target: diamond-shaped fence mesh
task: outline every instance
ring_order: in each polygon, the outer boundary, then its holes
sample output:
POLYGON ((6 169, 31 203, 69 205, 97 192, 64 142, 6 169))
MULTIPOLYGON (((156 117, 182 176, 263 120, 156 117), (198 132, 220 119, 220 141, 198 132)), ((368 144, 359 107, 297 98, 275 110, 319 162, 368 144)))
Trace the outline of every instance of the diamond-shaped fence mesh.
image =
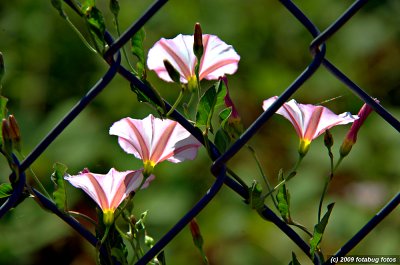
MULTIPOLYGON (((300 25, 309 33, 311 42, 308 49, 303 52, 312 55, 308 63, 303 65, 298 75, 291 80, 287 80, 288 86, 280 88, 280 96, 271 107, 256 118, 235 143, 225 153, 220 153, 215 147, 211 146, 210 156, 213 162, 208 169, 215 176, 215 180, 209 188, 206 194, 183 215, 170 230, 165 233, 147 253, 135 264, 147 264, 175 238, 187 225, 196 216, 209 204, 222 188, 230 189, 245 201, 249 201, 249 190, 234 179, 231 173, 227 171, 227 165, 249 142, 256 135, 261 133, 263 126, 269 128, 267 123, 276 111, 297 92, 302 90, 306 81, 310 79, 319 69, 324 69, 336 80, 340 81, 344 87, 355 95, 362 101, 370 105, 390 129, 400 132, 400 121, 382 105, 376 102, 371 95, 362 88, 333 62, 329 58, 329 40, 341 31, 345 24, 365 8, 369 4, 367 0, 355 1, 328 26, 321 28, 317 25, 290 0, 280 0, 280 8, 284 8, 291 16, 290 23, 296 23, 296 28, 300 25)), ((122 77, 129 84, 138 88, 148 97, 157 102, 158 98, 150 88, 121 64, 121 48, 128 43, 134 34, 145 25, 155 15, 162 14, 166 0, 160 0, 153 3, 119 38, 115 39, 107 32, 106 39, 109 46, 103 57, 109 66, 104 75, 98 81, 39 143, 21 163, 15 159, 21 173, 20 177, 13 190, 13 194, 0 206, 0 217, 4 216, 18 201, 23 194, 26 180, 25 173, 29 168, 42 154, 86 108, 94 99, 100 95, 117 76, 122 77)), ((354 236, 348 239, 333 255, 340 257, 347 255, 397 207, 400 201, 400 193, 392 194, 393 198, 368 221, 362 227, 359 231, 354 231, 354 236)), ((296 244, 306 255, 310 256, 310 249, 309 242, 304 241, 295 230, 289 226, 266 205, 258 213, 271 222, 296 244)), ((62 212, 50 201, 38 191, 33 188, 33 192, 41 203, 43 207, 57 215, 95 247, 98 242, 96 237, 82 226, 74 219, 62 212)), ((178 111, 174 111, 170 117, 177 121, 204 145, 203 135, 182 115, 178 111)), ((287 27, 289 22, 285 21, 276 26, 287 27)), ((314 257, 313 264, 321 264, 320 260, 314 257)), ((74 8, 72 1, 63 1, 67 4, 74 8)), ((171 108, 170 104, 165 100, 167 111, 171 108)), ((321 13, 329 13, 329 10, 321 10, 321 13)), ((364 29, 368 34, 368 26, 364 29)), ((228 7, 224 12, 230 12, 228 7)), ((260 261, 256 264, 265 264, 260 261)), ((284 39, 281 44, 285 46, 284 39)), ((169 5, 174 5, 173 0, 169 5)), ((169 19, 165 18, 167 24, 169 19)))

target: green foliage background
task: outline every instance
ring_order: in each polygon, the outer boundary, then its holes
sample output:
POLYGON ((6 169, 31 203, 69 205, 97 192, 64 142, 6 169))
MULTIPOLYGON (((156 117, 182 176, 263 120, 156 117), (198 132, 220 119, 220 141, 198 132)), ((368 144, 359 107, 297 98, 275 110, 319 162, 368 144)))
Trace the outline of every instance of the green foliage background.
MULTIPOLYGON (((21 127, 24 153, 28 153, 81 97, 107 71, 107 64, 88 50, 48 1, 0 1, 0 50, 5 56, 6 72, 2 94, 9 98, 9 111, 15 115, 21 127)), ((146 26, 145 48, 149 49, 160 37, 173 38, 179 33, 191 35, 195 22, 201 22, 204 33, 214 34, 233 46, 241 56, 238 73, 229 78, 231 95, 247 128, 262 112, 262 100, 281 93, 305 68, 312 59, 307 47, 312 40, 309 34, 278 1, 201 0, 197 1, 171 0, 146 26)), ((398 133, 374 112, 361 130, 357 144, 335 175, 326 202, 336 201, 322 244, 325 255, 332 254, 369 220, 399 189, 400 155, 398 133)), ((384 107, 400 119, 400 2, 392 0, 370 2, 335 35, 327 42, 327 57, 372 96, 378 98, 384 107)), ((123 170, 140 168, 140 162, 120 149, 116 138, 107 134, 112 123, 124 117, 144 118, 153 110, 146 105, 138 103, 127 82, 118 75, 105 90, 67 129, 31 167, 51 191, 52 185, 50 178, 53 163, 62 162, 69 167, 68 172, 73 175, 87 166, 93 172, 105 173, 112 167, 123 170)), ((225 187, 198 217, 205 242, 205 250, 212 264, 288 264, 292 250, 297 254, 302 265, 310 263, 294 244, 273 225, 260 219, 234 192, 225 187)), ((31 200, 27 200, 0 220, 0 264, 94 264, 94 249, 54 215, 47 213, 31 200)), ((165 162, 156 167, 157 178, 148 189, 136 195, 137 214, 149 209, 148 222, 149 233, 157 240, 205 193, 214 180, 209 170, 211 163, 203 149, 196 160, 177 165, 165 162)), ((328 155, 321 137, 314 141, 297 175, 288 185, 292 199, 292 217, 311 229, 316 222, 318 201, 329 166, 328 155)), ((269 178, 276 184, 279 168, 289 171, 296 161, 298 139, 292 126, 280 116, 272 118, 250 142, 257 152, 269 178)), ((363 103, 322 67, 294 96, 299 102, 316 103, 340 96, 324 105, 339 113, 346 111, 357 112, 363 103)), ((399 210, 397 210, 377 227, 351 254, 399 254, 400 244, 399 210)), ((294 1, 322 31, 347 8, 350 2, 341 0, 321 0, 317 1, 294 1)), ((168 264, 202 264, 187 228, 165 249, 168 264)), ((248 150, 242 150, 229 164, 249 185, 254 178, 261 182, 261 177, 248 150)), ((152 1, 121 0, 121 28, 125 29, 138 18, 152 1)), ((94 216, 94 204, 82 191, 68 187, 70 208, 94 216)), ((179 88, 158 79, 152 71, 148 77, 170 103, 178 96, 179 88)), ((342 126, 333 129, 335 156, 348 127, 342 126)), ((113 29, 111 14, 107 11, 108 1, 98 1, 98 6, 105 12, 109 28, 113 29)), ((0 161, 0 182, 6 182, 9 172, 6 161, 0 161)), ((69 12, 73 22, 87 35, 84 25, 78 17, 69 12)))

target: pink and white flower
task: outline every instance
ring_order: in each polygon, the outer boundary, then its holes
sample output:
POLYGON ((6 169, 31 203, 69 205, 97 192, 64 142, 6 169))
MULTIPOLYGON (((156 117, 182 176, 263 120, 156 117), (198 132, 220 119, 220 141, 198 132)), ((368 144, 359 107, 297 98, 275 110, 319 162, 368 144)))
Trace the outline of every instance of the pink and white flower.
POLYGON ((72 176, 68 175, 63 177, 68 181, 76 188, 80 188, 86 192, 98 205, 102 209, 104 217, 104 222, 110 225, 113 221, 113 214, 122 201, 132 192, 140 188, 142 189, 147 188, 149 184, 154 178, 154 176, 150 176, 145 181, 141 170, 132 171, 134 170, 119 172, 113 168, 106 174, 99 174, 90 172, 86 169, 81 172, 77 175, 72 176))
POLYGON ((194 137, 183 127, 177 122, 172 120, 155 118, 152 114, 142 120, 134 119, 128 117, 114 123, 109 130, 109 134, 118 136, 118 141, 122 149, 126 152, 133 155, 137 158, 143 160, 144 166, 144 175, 151 173, 155 165, 165 160, 175 163, 181 162, 187 159, 192 160, 196 157, 198 148, 201 146, 200 142, 194 137))
MULTIPOLYGON (((149 50, 147 64, 148 68, 155 71, 160 78, 168 82, 173 82, 168 73, 164 65, 164 60, 169 61, 172 65, 180 74, 180 81, 183 83, 191 83, 196 82, 195 67, 197 63, 197 59, 193 51, 194 35, 184 35, 180 34, 173 39, 168 39, 162 38, 149 50)), ((199 68, 199 79, 216 80, 220 77, 226 74, 232 74, 236 72, 240 58, 232 46, 227 44, 214 35, 202 34, 203 48, 203 54, 199 68)))
MULTIPOLYGON (((278 109, 277 113, 283 116, 292 123, 300 139, 300 144, 299 149, 300 155, 304 156, 308 151, 311 141, 332 127, 337 125, 341 125, 351 123, 358 119, 358 116, 352 115, 348 112, 337 115, 327 108, 322 106, 307 104, 299 104, 293 99, 288 102, 284 103, 282 107, 278 109)), ((268 99, 263 102, 263 109, 267 110, 275 101, 279 97, 275 96, 268 99)))

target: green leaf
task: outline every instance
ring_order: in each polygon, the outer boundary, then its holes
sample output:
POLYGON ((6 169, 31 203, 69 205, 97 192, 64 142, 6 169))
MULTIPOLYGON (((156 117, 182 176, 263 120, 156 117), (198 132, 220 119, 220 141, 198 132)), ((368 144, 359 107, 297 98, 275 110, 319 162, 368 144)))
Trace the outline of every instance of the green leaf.
POLYGON ((11 195, 13 191, 12 185, 9 183, 4 183, 0 184, 0 198, 6 198, 10 196, 11 196, 11 195))
POLYGON ((319 249, 319 245, 322 240, 322 237, 329 219, 331 213, 334 206, 334 203, 332 203, 327 206, 327 211, 319 223, 314 226, 314 231, 313 236, 310 241, 310 253, 313 258, 315 253, 319 249))
POLYGON ((136 65, 138 74, 139 74, 142 80, 145 76, 145 54, 146 54, 144 49, 143 44, 145 37, 145 32, 144 28, 142 28, 132 37, 131 42, 131 51, 134 56, 138 59, 138 61, 136 65))
POLYGON ((128 265, 128 263, 126 255, 126 249, 122 249, 114 247, 114 248, 111 249, 111 254, 120 264, 124 265, 128 265))
POLYGON ((56 205, 60 210, 66 211, 67 209, 67 202, 64 176, 66 172, 67 168, 66 166, 60 163, 55 163, 53 166, 54 171, 52 175, 51 174, 51 179, 54 183, 55 185, 55 189, 53 193, 53 198, 56 205))
POLYGON ((298 260, 294 252, 292 252, 292 261, 288 264, 291 265, 301 265, 298 260))
POLYGON ((120 10, 119 1, 117 0, 110 0, 110 2, 109 7, 111 11, 115 17, 116 18, 117 18, 120 10))
POLYGON ((90 34, 92 38, 97 51, 103 54, 105 49, 106 43, 104 37, 105 29, 105 25, 104 18, 100 10, 98 9, 94 6, 93 6, 89 9, 88 7, 88 10, 86 14, 86 20, 88 25, 89 31, 90 34))
POLYGON ((253 181, 252 185, 249 189, 249 203, 252 209, 259 210, 263 208, 264 206, 264 198, 262 195, 262 189, 260 185, 255 181, 253 181))
POLYGON ((229 107, 224 109, 219 113, 220 124, 222 129, 226 130, 226 125, 227 127, 228 120, 232 113, 232 109, 233 108, 229 107))
POLYGON ((161 116, 166 112, 165 109, 165 104, 158 92, 151 85, 147 80, 142 80, 154 93, 155 96, 157 100, 157 102, 153 100, 145 94, 142 90, 135 86, 131 83, 131 89, 137 96, 137 100, 140 102, 145 103, 149 103, 160 115, 161 116))
POLYGON ((278 204, 278 209, 282 217, 285 221, 287 223, 291 223, 290 208, 290 194, 285 184, 282 184, 279 188, 276 197, 278 204))
POLYGON ((67 16, 62 7, 62 5, 63 5, 61 0, 51 0, 51 3, 56 10, 58 11, 60 16, 65 19, 67 18, 67 16))
POLYGON ((231 143, 231 139, 229 135, 222 129, 220 128, 217 132, 215 136, 214 143, 218 149, 221 153, 225 152, 227 150, 231 143))
POLYGON ((95 0, 83 0, 81 3, 81 10, 84 15, 88 16, 90 13, 92 9, 95 5, 95 0))
POLYGON ((163 250, 162 252, 159 252, 161 253, 157 255, 157 260, 159 261, 160 265, 166 265, 166 263, 165 254, 163 250))
POLYGON ((196 127, 200 128, 204 133, 209 130, 213 132, 211 121, 214 112, 216 108, 224 104, 224 98, 226 94, 226 88, 223 81, 221 80, 217 82, 204 93, 200 100, 197 111, 196 118, 196 127))

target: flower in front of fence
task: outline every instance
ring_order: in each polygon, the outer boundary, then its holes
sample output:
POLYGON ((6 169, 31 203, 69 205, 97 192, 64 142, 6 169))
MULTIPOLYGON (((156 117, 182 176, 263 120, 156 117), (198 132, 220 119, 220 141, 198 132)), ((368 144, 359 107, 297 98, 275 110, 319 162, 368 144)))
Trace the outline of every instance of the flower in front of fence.
MULTIPOLYGON (((369 115, 373 110, 368 104, 364 104, 361 108, 358 114, 359 118, 359 119, 355 121, 352 125, 345 138, 340 148, 340 153, 341 157, 344 157, 348 155, 351 150, 352 146, 356 143, 357 137, 358 132, 361 126, 362 126, 369 115)), ((380 101, 376 100, 374 100, 378 103, 380 101)))
POLYGON ((154 178, 154 176, 150 176, 145 180, 141 170, 134 170, 119 172, 113 168, 106 174, 99 174, 90 172, 86 169, 81 172, 77 175, 70 176, 69 174, 64 178, 77 188, 80 188, 86 192, 99 206, 103 212, 103 221, 105 225, 111 225, 114 220, 114 212, 124 199, 131 193, 139 189, 147 188, 149 184, 154 178))
POLYGON ((124 118, 114 123, 109 130, 109 134, 118 136, 118 141, 122 149, 126 152, 133 155, 137 158, 143 160, 144 166, 144 173, 145 177, 152 173, 155 165, 165 160, 175 163, 181 162, 187 159, 192 160, 196 157, 198 148, 201 146, 200 142, 185 129, 185 128, 175 121, 167 119, 159 119, 150 114, 149 116, 141 120, 140 119, 124 118))
MULTIPOLYGON (((338 125, 342 125, 354 122, 358 117, 347 112, 337 115, 327 108, 322 106, 309 104, 299 104, 293 99, 285 103, 275 112, 283 116, 291 122, 300 138, 299 151, 300 156, 303 157, 309 149, 311 141, 332 127, 338 125)), ((263 109, 267 110, 275 101, 279 97, 275 96, 268 99, 263 102, 263 109)))
POLYGON ((202 55, 199 66, 199 80, 197 80, 196 71, 197 58, 194 50, 199 51, 199 45, 193 45, 201 43, 196 35, 184 35, 180 34, 172 39, 168 39, 162 38, 150 49, 148 54, 147 65, 150 70, 154 70, 160 78, 168 82, 173 82, 166 68, 164 61, 168 61, 180 74, 180 83, 188 84, 189 90, 197 86, 197 82, 203 79, 212 80, 216 80, 220 77, 226 74, 234 74, 237 70, 240 57, 236 52, 232 46, 227 44, 214 35, 197 33, 202 35, 202 55))

